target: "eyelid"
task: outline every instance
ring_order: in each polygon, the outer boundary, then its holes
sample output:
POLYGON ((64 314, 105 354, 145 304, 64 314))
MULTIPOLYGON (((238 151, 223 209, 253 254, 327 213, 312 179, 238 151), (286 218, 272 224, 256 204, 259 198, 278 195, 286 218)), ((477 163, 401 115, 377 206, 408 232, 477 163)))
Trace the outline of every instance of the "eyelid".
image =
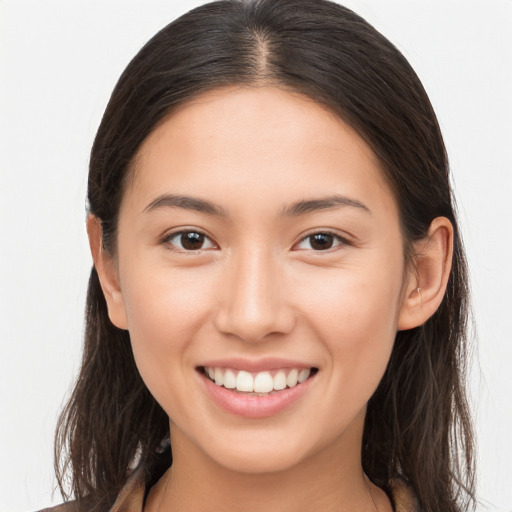
POLYGON ((342 235, 335 231, 328 229, 316 229, 302 236, 298 242, 294 244, 294 248, 295 247, 309 238, 315 236, 313 235, 322 234, 329 235, 337 239, 339 243, 335 246, 324 250, 304 249, 298 249, 301 250, 305 250, 316 253, 327 253, 331 252, 341 246, 349 246, 353 243, 346 237, 342 235))
MULTIPOLYGON (((173 250, 181 253, 196 254, 200 252, 219 248, 218 244, 214 241, 212 237, 203 230, 199 228, 191 227, 181 227, 167 233, 160 239, 160 243, 169 246, 173 250), (213 247, 204 248, 195 250, 188 250, 175 247, 175 246, 169 242, 176 237, 185 233, 197 233, 202 235, 211 243, 213 247)), ((298 249, 301 250, 307 250, 316 253, 329 253, 341 246, 348 246, 353 244, 347 237, 342 235, 337 232, 330 229, 318 229, 318 228, 304 235, 292 246, 295 247, 314 235, 321 234, 329 235, 336 239, 339 243, 333 247, 324 250, 304 249, 298 249)))
POLYGON ((218 244, 213 240, 211 236, 201 229, 192 227, 181 227, 167 233, 160 239, 160 243, 168 246, 172 250, 176 252, 187 254, 196 254, 207 250, 218 249, 218 244), (185 233, 197 233, 203 235, 214 247, 205 248, 194 250, 189 250, 181 249, 177 247, 170 243, 171 240, 180 235, 185 233))

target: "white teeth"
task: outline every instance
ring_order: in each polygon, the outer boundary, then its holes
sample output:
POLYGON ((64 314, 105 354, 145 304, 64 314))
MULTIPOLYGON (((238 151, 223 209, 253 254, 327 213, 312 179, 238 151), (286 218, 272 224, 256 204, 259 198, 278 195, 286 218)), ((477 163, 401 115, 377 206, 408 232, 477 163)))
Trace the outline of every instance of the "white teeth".
POLYGON ((273 389, 276 390, 281 390, 286 388, 287 382, 286 375, 284 371, 283 370, 279 370, 276 374, 273 379, 273 389))
POLYGON ((303 369, 299 370, 295 368, 288 371, 284 369, 278 370, 273 377, 269 371, 260 372, 254 375, 246 371, 211 367, 205 367, 205 371, 212 381, 219 386, 223 386, 228 389, 235 389, 240 392, 249 393, 260 394, 264 395, 272 392, 294 387, 308 379, 311 373, 311 369, 303 369))
POLYGON ((221 369, 217 368, 216 367, 214 374, 215 383, 219 386, 221 386, 223 385, 223 381, 224 373, 221 369))
POLYGON ((298 371, 297 369, 292 369, 288 375, 286 379, 286 383, 288 387, 293 387, 297 385, 298 371))
POLYGON ((237 391, 250 392, 254 391, 254 382, 253 378, 251 374, 245 371, 239 371, 236 380, 236 387, 237 391))
POLYGON ((254 391, 261 393, 268 393, 274 389, 273 384, 273 379, 269 372, 261 372, 256 375, 254 382, 254 391))
POLYGON ((224 378, 223 383, 224 387, 230 389, 234 389, 236 386, 236 377, 233 371, 229 370, 227 370, 224 375, 224 378))
POLYGON ((298 382, 301 383, 305 381, 309 377, 310 373, 310 369, 304 369, 300 371, 298 375, 298 382))

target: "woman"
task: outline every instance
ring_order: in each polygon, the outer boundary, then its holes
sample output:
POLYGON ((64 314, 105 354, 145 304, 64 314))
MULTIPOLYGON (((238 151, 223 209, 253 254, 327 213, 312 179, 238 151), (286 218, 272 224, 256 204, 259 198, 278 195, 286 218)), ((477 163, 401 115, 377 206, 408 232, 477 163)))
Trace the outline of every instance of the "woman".
POLYGON ((218 1, 193 10, 159 32, 130 63, 115 88, 92 149, 88 188, 90 211, 87 226, 94 263, 88 293, 86 341, 81 372, 58 429, 56 451, 61 490, 69 469, 76 501, 63 506, 72 510, 271 510, 452 511, 469 509, 473 502, 472 434, 463 384, 467 290, 464 256, 451 199, 446 154, 437 121, 420 82, 401 54, 359 16, 336 4, 321 0, 218 1))

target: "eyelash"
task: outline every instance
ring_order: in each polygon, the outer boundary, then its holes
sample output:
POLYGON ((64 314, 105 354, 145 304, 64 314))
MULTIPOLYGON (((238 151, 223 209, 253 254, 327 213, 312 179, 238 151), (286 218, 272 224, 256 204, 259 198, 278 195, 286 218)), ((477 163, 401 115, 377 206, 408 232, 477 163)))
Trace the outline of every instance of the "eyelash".
POLYGON ((172 250, 183 253, 190 253, 195 254, 205 249, 189 250, 177 248, 174 248, 171 242, 174 239, 182 236, 186 234, 191 234, 191 233, 200 235, 204 237, 204 239, 209 240, 212 244, 215 249, 218 246, 213 242, 211 241, 210 237, 200 230, 196 229, 189 229, 185 230, 182 230, 170 233, 162 239, 162 243, 171 246, 172 250))
MULTIPOLYGON (((182 230, 171 233, 164 237, 161 242, 169 246, 174 250, 178 252, 196 254, 201 251, 219 247, 210 239, 210 237, 200 230, 196 229, 189 229, 187 230, 182 230), (201 235, 204 239, 209 240, 212 245, 212 247, 206 249, 202 248, 194 250, 189 250, 182 248, 177 248, 173 247, 172 240, 187 234, 194 234, 201 235)), ((322 230, 320 231, 316 231, 305 236, 295 246, 300 244, 318 235, 325 235, 333 237, 334 241, 338 243, 327 249, 323 250, 305 249, 317 253, 331 252, 331 249, 344 245, 351 245, 350 241, 336 233, 328 230, 322 230)))
POLYGON ((345 238, 338 234, 328 230, 323 230, 319 231, 316 231, 307 235, 301 239, 297 245, 302 243, 307 240, 319 235, 326 235, 331 237, 334 239, 333 243, 337 241, 338 243, 327 249, 323 250, 318 250, 308 249, 306 250, 311 250, 316 253, 332 252, 331 249, 336 249, 337 247, 345 245, 346 246, 351 245, 349 241, 345 238))

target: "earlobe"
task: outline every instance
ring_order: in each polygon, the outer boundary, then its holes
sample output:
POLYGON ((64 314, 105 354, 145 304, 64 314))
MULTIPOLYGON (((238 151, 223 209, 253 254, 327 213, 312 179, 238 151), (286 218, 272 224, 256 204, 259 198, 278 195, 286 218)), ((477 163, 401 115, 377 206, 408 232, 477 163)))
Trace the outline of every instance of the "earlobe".
POLYGON ((450 221, 444 217, 436 217, 431 224, 427 236, 423 239, 414 243, 415 255, 415 267, 410 273, 398 322, 398 330, 405 330, 420 326, 424 323, 433 315, 440 305, 444 296, 450 275, 453 251, 453 227, 450 221))
POLYGON ((87 230, 91 252, 93 260, 107 304, 109 317, 112 323, 117 327, 121 329, 127 329, 127 320, 125 308, 114 257, 105 250, 102 241, 102 231, 101 224, 98 218, 91 214, 87 220, 87 230))

